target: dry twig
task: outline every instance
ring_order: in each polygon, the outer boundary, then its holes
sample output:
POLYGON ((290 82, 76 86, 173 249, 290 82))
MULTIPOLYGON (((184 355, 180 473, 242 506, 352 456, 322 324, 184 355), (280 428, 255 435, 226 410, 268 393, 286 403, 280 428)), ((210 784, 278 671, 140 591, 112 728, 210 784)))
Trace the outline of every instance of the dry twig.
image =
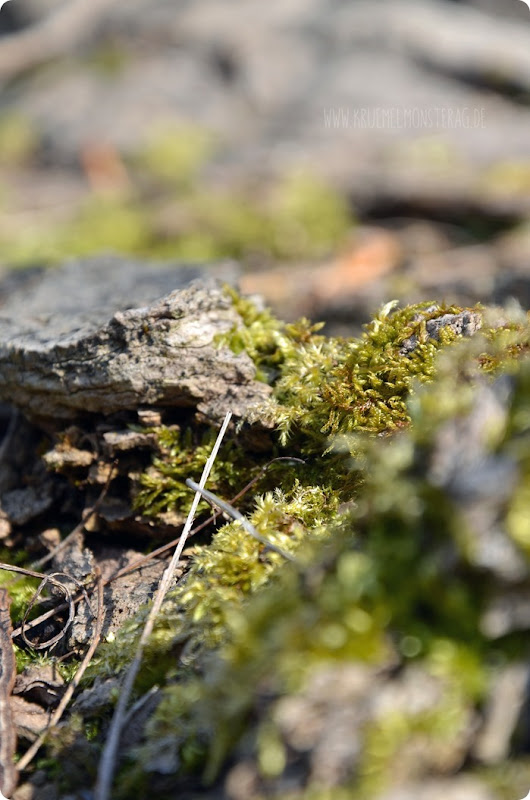
MULTIPOLYGON (((109 800, 115 768, 118 748, 128 703, 141 663, 145 646, 153 630, 156 618, 161 608, 164 599, 171 585, 173 577, 188 536, 201 495, 197 492, 195 496, 178 544, 171 560, 161 580, 152 606, 138 644, 136 653, 125 678, 100 761, 97 780, 94 792, 94 800, 109 800)), ((226 416, 210 456, 205 465, 199 486, 203 488, 209 475, 231 418, 231 411, 226 416)))
MULTIPOLYGON (((57 572, 49 575, 32 570, 0 562, 0 570, 3 570, 41 579, 41 583, 32 597, 25 612, 21 626, 15 631, 11 633, 11 639, 20 635, 28 646, 34 649, 52 648, 65 634, 74 617, 74 609, 75 601, 68 587, 61 581, 57 580, 57 576, 61 575, 78 586, 80 592, 79 599, 83 597, 89 606, 88 596, 85 589, 78 580, 64 572, 57 572), (51 639, 38 644, 27 639, 26 631, 40 623, 43 619, 35 620, 31 623, 27 623, 27 617, 48 583, 59 589, 65 595, 65 603, 59 605, 61 609, 68 608, 69 614, 66 622, 59 633, 51 639)), ((59 608, 55 608, 43 615, 45 620, 56 613, 59 608)))
POLYGON ((0 80, 7 81, 23 71, 58 56, 76 49, 82 41, 87 40, 99 23, 104 12, 113 5, 112 0, 71 0, 60 7, 57 11, 34 26, 4 38, 0 47, 0 80))
POLYGON ((213 493, 205 489, 190 479, 186 479, 186 484, 189 488, 203 496, 210 504, 216 505, 233 519, 241 522, 244 529, 251 536, 266 547, 268 549, 277 553, 287 560, 296 563, 296 559, 289 553, 283 550, 259 534, 255 527, 248 521, 244 515, 228 503, 220 499, 213 493))
POLYGON ((27 767, 42 745, 50 728, 54 726, 58 723, 70 701, 72 696, 89 664, 99 643, 103 626, 104 618, 104 609, 103 584, 99 570, 96 575, 97 595, 97 610, 92 641, 74 677, 70 683, 51 719, 46 729, 32 745, 20 760, 17 767, 20 772, 27 767))
POLYGON ((10 699, 16 675, 16 663, 11 638, 10 599, 6 589, 0 587, 0 792, 8 798, 12 795, 17 783, 17 774, 14 764, 14 757, 16 750, 16 735, 12 717, 10 699))
MULTIPOLYGON (((111 582, 135 570, 140 568, 158 556, 163 555, 170 550, 177 546, 181 536, 161 546, 145 556, 138 559, 115 572, 107 581, 111 582)), ((260 469, 259 473, 242 488, 228 503, 231 507, 254 486, 273 464, 286 461, 296 463, 304 464, 305 462, 301 459, 293 457, 285 457, 281 456, 271 460, 260 469)), ((196 534, 216 521, 222 511, 214 511, 214 513, 203 522, 193 528, 189 533, 188 538, 196 534)))

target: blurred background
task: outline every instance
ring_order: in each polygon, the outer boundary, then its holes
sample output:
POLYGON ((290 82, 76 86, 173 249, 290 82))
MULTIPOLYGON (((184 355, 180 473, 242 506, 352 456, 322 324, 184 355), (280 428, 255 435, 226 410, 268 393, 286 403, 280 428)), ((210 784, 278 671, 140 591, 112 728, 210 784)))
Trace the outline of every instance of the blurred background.
POLYGON ((41 267, 83 254, 114 251, 179 262, 238 260, 243 290, 262 294, 281 316, 291 319, 302 314, 328 322, 330 331, 350 334, 388 299, 504 302, 514 297, 528 307, 530 292, 530 10, 522 0, 367 0, 127 0, 10 0, 0 12, 0 275, 13 267, 41 267))

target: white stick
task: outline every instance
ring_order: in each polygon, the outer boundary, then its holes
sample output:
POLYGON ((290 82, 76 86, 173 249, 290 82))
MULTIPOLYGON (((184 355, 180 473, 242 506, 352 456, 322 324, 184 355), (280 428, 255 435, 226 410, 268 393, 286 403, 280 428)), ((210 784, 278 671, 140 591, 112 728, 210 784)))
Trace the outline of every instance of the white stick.
MULTIPOLYGON (((115 768, 118 747, 128 702, 140 667, 144 648, 152 632, 156 618, 160 610, 165 596, 171 585, 173 577, 189 533, 192 527, 197 506, 201 498, 200 492, 196 492, 187 519, 171 561, 165 571, 158 588, 154 601, 138 644, 136 652, 125 678, 121 692, 109 730, 98 769, 98 775, 94 793, 94 800, 109 800, 115 768)), ((232 415, 228 412, 219 433, 211 454, 206 463, 202 474, 199 486, 203 489, 211 470, 232 415)))

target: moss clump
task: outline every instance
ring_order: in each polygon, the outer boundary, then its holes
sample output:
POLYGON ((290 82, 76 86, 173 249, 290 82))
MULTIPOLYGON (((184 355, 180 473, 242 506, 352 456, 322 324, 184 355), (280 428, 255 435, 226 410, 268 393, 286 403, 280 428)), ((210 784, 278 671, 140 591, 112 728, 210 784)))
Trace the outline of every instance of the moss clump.
POLYGON ((0 116, 0 166, 12 168, 26 164, 31 160, 37 150, 38 142, 37 135, 29 120, 23 116, 15 113, 5 113, 0 116))
MULTIPOLYGON (((241 324, 218 339, 218 345, 229 345, 236 353, 247 352, 256 365, 258 377, 273 385, 273 399, 268 408, 256 410, 256 417, 267 415, 280 434, 279 443, 264 457, 242 452, 235 440, 225 445, 216 462, 210 481, 211 489, 226 495, 234 494, 247 482, 249 474, 275 456, 311 455, 311 459, 296 471, 297 479, 307 486, 317 481, 323 490, 334 494, 344 501, 350 499, 352 484, 343 457, 326 453, 329 436, 351 432, 388 433, 410 423, 406 402, 415 381, 428 381, 434 373, 434 359, 439 349, 458 338, 454 330, 441 328, 438 339, 426 335, 426 323, 444 314, 458 313, 461 309, 420 304, 392 313, 393 304, 388 304, 367 328, 361 339, 348 340, 318 335, 319 326, 303 320, 293 324, 281 323, 266 309, 259 309, 250 301, 229 290, 235 306, 241 317, 241 324), (417 345, 413 352, 403 355, 400 348, 412 337, 416 337, 417 345)), ((171 510, 186 511, 191 500, 185 482, 187 477, 198 478, 213 445, 213 432, 209 429, 198 436, 197 432, 159 429, 157 433, 161 453, 141 478, 135 506, 144 513, 154 515, 171 510)), ((283 488, 289 490, 294 482, 283 470, 283 488)))
POLYGON ((182 188, 190 187, 214 149, 214 141, 211 134, 197 126, 189 125, 170 125, 168 126, 157 126, 151 133, 147 143, 136 159, 139 165, 150 175, 173 187, 178 186, 182 188))
MULTIPOLYGON (((290 326, 234 296, 243 323, 222 341, 249 353, 274 392, 267 411, 279 439, 267 455, 304 456, 304 464, 285 463, 271 479, 278 488, 261 483, 243 508, 261 536, 296 557, 292 564, 246 534, 238 522, 222 526, 207 544, 192 549, 188 571, 163 608, 136 687, 141 692, 162 684, 162 700, 147 726, 145 741, 118 781, 116 797, 132 798, 138 786, 160 780, 161 794, 174 795, 186 781, 199 797, 231 765, 245 764, 255 775, 257 797, 325 798, 319 779, 319 742, 331 735, 337 710, 351 706, 356 712, 350 723, 356 750, 327 777, 332 797, 376 798, 402 769, 404 781, 458 770, 469 754, 481 704, 485 702, 499 664, 529 656, 528 643, 505 621, 502 631, 489 612, 506 587, 530 584, 525 506, 530 480, 530 363, 526 357, 530 327, 527 317, 500 323, 485 318, 484 329, 467 340, 448 329, 427 337, 427 323, 443 314, 461 311, 424 304, 395 311, 387 305, 358 340, 326 339, 306 322, 290 326), (378 713, 377 702, 385 691, 393 698, 420 683, 429 702, 378 713), (293 721, 293 708, 318 727, 301 745, 293 721), (341 697, 343 679, 351 694, 341 697), (413 337, 415 350, 403 347, 413 337)), ((158 429, 160 450, 138 504, 154 513, 187 507, 183 479, 200 471, 211 447, 211 435, 158 429)), ((222 495, 241 488, 261 468, 263 453, 240 458, 230 442, 216 463, 212 486, 222 495)), ((129 662, 144 616, 143 612, 99 652, 90 676, 110 676, 129 662)))
MULTIPOLYGON (((241 299, 232 291, 232 297, 244 324, 219 340, 237 352, 246 351, 253 358, 261 377, 273 385, 273 401, 265 412, 278 428, 284 446, 293 437, 304 452, 323 452, 328 436, 362 431, 373 434, 385 434, 410 424, 407 401, 416 383, 429 381, 435 373, 435 359, 439 349, 461 338, 450 326, 441 327, 436 337, 427 334, 427 323, 444 315, 462 313, 461 308, 430 303, 420 303, 395 311, 396 302, 387 303, 358 339, 344 339, 318 335, 321 326, 303 320, 289 325, 276 320, 268 310, 259 310, 249 300, 241 299), (403 353, 403 344, 412 339, 416 341, 415 349, 403 353)), ((503 332, 515 338, 509 346, 516 349, 512 357, 520 355, 519 327, 515 324, 495 331, 487 329, 489 340, 498 340, 503 332)), ((500 359, 504 363, 508 355, 508 343, 500 359)), ((484 364, 489 356, 482 354, 484 364)), ((481 314, 478 307, 472 312, 481 314)))
MULTIPOLYGON (((343 451, 358 453, 350 468, 364 476, 357 490, 355 506, 330 520, 305 520, 297 533, 299 566, 272 570, 267 558, 255 585, 259 546, 238 538, 232 525, 220 532, 211 546, 199 552, 188 584, 173 597, 182 614, 196 615, 193 624, 218 622, 220 627, 196 662, 205 671, 167 686, 138 763, 148 765, 160 740, 181 758, 174 783, 187 770, 202 770, 204 780, 213 780, 227 757, 253 764, 265 797, 286 797, 280 778, 300 759, 282 722, 282 697, 304 697, 310 681, 331 664, 365 663, 372 671, 372 691, 380 695, 374 676, 386 673, 389 687, 410 665, 415 663, 419 680, 436 680, 437 694, 425 710, 408 709, 366 719, 357 732, 362 741, 359 759, 334 788, 356 798, 372 798, 393 780, 412 752, 420 778, 427 771, 441 774, 460 766, 469 745, 473 719, 490 686, 495 664, 528 654, 528 644, 489 633, 486 620, 490 602, 507 580, 499 559, 485 560, 477 535, 488 541, 500 531, 507 548, 515 541, 510 520, 519 491, 529 483, 530 417, 524 410, 530 399, 530 362, 509 362, 493 376, 481 371, 482 356, 498 359, 504 348, 504 334, 488 331, 446 350, 436 362, 433 381, 416 393, 406 412, 413 423, 390 438, 373 438, 361 430, 343 451), (491 527, 475 522, 493 504, 491 527), (488 481, 491 474, 499 485, 495 494, 488 481), (461 471, 462 453, 473 458, 461 471), (466 475, 474 488, 463 486, 466 475)), ((278 501, 258 521, 269 536, 282 534, 278 501)), ((294 798, 319 796, 306 770, 294 798)), ((515 551, 528 582, 530 575, 524 550, 515 551)), ((529 326, 520 324, 518 335, 523 342, 529 326)), ((276 540, 289 547, 288 536, 276 540)))
MULTIPOLYGON (((186 479, 198 480, 214 445, 216 432, 210 428, 197 429, 193 430, 189 427, 182 431, 176 427, 161 427, 153 430, 157 435, 159 453, 153 460, 152 466, 139 477, 139 488, 135 500, 136 508, 148 516, 156 516, 169 511, 187 513, 192 501, 189 490, 185 483, 186 479)), ((247 454, 244 455, 236 440, 227 442, 222 448, 210 474, 210 489, 226 497, 236 493, 241 487, 238 483, 242 474, 252 472, 255 465, 247 454)), ((210 507, 202 500, 199 506, 199 513, 210 507)))

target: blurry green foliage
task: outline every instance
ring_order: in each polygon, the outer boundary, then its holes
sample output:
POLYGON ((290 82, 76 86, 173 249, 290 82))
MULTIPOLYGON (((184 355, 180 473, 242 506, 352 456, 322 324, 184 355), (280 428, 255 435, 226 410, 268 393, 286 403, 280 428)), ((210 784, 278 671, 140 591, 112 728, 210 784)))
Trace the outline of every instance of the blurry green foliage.
POLYGON ((198 126, 182 124, 178 126, 172 125, 159 125, 153 130, 143 151, 137 157, 138 162, 149 175, 177 187, 186 187, 195 179, 214 149, 214 141, 212 135, 198 126))
POLYGON ((26 117, 15 113, 2 113, 0 117, 0 167, 16 167, 28 163, 37 150, 38 142, 36 131, 26 117))
POLYGON ((88 64, 92 69, 106 78, 113 78, 120 75, 124 71, 130 60, 130 56, 126 49, 120 45, 119 41, 108 39, 88 54, 88 64))
POLYGON ((530 162, 523 160, 507 160, 507 161, 496 164, 491 167, 480 176, 479 184, 483 191, 493 191, 512 196, 527 195, 530 189, 530 162))
POLYGON ((56 246, 59 251, 81 256, 108 250, 129 253, 147 251, 151 241, 151 232, 145 212, 139 204, 118 197, 104 196, 93 196, 80 208, 75 218, 62 232, 56 246))
MULTIPOLYGON (((71 218, 66 222, 52 222, 44 229, 27 224, 22 238, 19 231, 2 230, 0 244, 5 260, 14 264, 53 263, 68 257, 92 254, 111 250, 148 257, 192 261, 205 261, 228 257, 245 260, 298 259, 325 256, 341 245, 353 221, 345 199, 314 176, 299 173, 285 176, 266 191, 250 187, 213 188, 205 183, 200 174, 217 147, 214 136, 199 127, 184 125, 157 126, 142 150, 133 157, 123 159, 129 184, 88 192, 84 200, 72 209, 71 218)), ((30 125, 22 118, 11 116, 0 122, 0 158, 10 164, 23 162, 31 156, 35 148, 30 125)))

